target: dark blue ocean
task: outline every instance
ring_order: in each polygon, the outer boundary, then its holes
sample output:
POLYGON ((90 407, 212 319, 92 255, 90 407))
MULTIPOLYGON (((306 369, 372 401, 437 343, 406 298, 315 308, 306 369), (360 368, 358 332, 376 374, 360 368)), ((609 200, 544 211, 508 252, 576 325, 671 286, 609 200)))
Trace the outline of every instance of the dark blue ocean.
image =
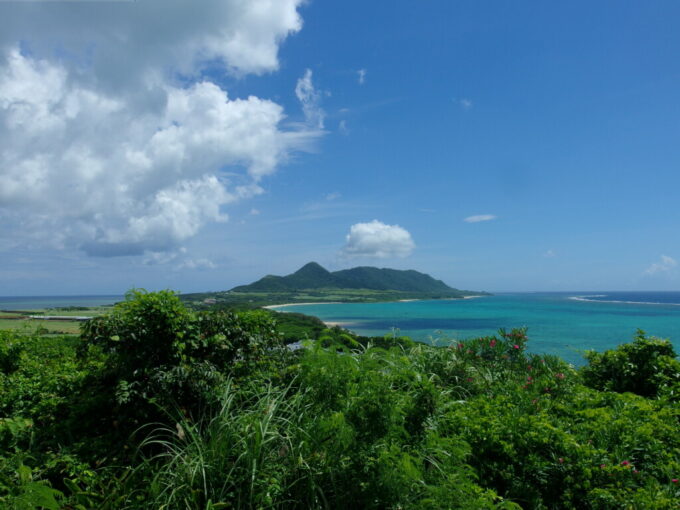
POLYGON ((456 340, 494 334, 499 328, 528 327, 529 347, 532 352, 555 354, 577 365, 584 363, 582 353, 590 349, 602 351, 632 340, 638 328, 643 329, 647 334, 670 339, 680 352, 680 292, 573 292, 569 293, 531 293, 503 294, 471 299, 352 304, 297 305, 277 308, 281 311, 293 311, 316 316, 327 322, 337 323, 359 334, 366 335, 384 335, 394 331, 420 341, 440 345, 446 345, 456 340))

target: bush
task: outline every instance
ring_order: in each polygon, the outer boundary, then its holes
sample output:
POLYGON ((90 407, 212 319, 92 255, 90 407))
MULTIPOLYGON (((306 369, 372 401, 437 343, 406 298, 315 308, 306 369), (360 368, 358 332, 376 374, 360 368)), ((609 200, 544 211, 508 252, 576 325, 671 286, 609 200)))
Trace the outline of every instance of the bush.
POLYGON ((186 310, 171 292, 150 293, 134 292, 110 314, 86 325, 82 339, 5 335, 3 345, 22 349, 9 373, 0 371, 0 508, 206 508, 352 508, 363 509, 514 508, 541 509, 678 508, 680 495, 680 406, 668 397, 677 386, 677 362, 669 343, 639 336, 635 343, 598 356, 583 370, 592 385, 608 389, 618 371, 625 370, 638 389, 651 379, 655 398, 585 387, 579 373, 559 358, 528 354, 526 331, 517 330, 437 348, 401 338, 361 339, 342 329, 331 328, 293 353, 279 347, 279 336, 267 312, 197 313, 186 310))
POLYGON ((615 349, 599 353, 592 351, 585 353, 588 364, 581 371, 585 384, 592 388, 603 391, 630 392, 647 397, 654 397, 659 396, 662 390, 676 386, 680 381, 680 362, 678 362, 672 345, 669 341, 647 336, 639 329, 633 342, 621 345, 615 349))
POLYGON ((266 312, 193 312, 187 309, 172 291, 150 292, 135 290, 126 294, 126 300, 116 305, 110 314, 93 319, 84 325, 82 334, 85 350, 96 346, 108 356, 106 378, 115 383, 115 396, 117 404, 133 409, 140 421, 162 418, 163 412, 176 406, 186 412, 198 411, 215 399, 216 390, 225 380, 227 375, 243 376, 270 360, 272 352, 282 345, 273 321, 266 312))
POLYGON ((186 420, 154 432, 146 443, 158 446, 162 453, 147 460, 137 475, 148 481, 133 497, 146 502, 142 508, 374 508, 412 508, 416 509, 465 508, 472 510, 517 507, 498 498, 495 493, 476 484, 471 470, 465 463, 470 449, 459 437, 441 437, 433 418, 439 394, 427 381, 420 378, 403 351, 372 349, 359 353, 337 352, 336 345, 326 350, 319 341, 313 349, 302 353, 299 365, 291 368, 297 373, 291 385, 273 385, 254 376, 240 385, 229 384, 222 394, 221 406, 208 422, 197 423, 186 420))
POLYGON ((0 331, 0 373, 10 374, 19 369, 21 356, 23 348, 20 344, 16 334, 8 331, 0 331))

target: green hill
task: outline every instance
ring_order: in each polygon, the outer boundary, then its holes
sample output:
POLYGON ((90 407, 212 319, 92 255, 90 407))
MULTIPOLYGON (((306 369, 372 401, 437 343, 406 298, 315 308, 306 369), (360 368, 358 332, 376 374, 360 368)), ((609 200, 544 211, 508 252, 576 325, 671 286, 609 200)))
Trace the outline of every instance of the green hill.
POLYGON ((451 287, 429 275, 413 270, 400 270, 370 267, 360 267, 332 272, 328 271, 316 262, 310 262, 295 272, 286 276, 268 275, 251 284, 238 286, 228 291, 186 294, 182 296, 182 300, 197 308, 246 308, 287 303, 320 302, 381 302, 411 299, 452 299, 480 295, 487 295, 487 293, 462 290, 451 287))
POLYGON ((268 275, 257 281, 249 285, 238 286, 232 289, 233 292, 271 292, 290 291, 306 289, 329 288, 338 288, 342 287, 341 282, 331 273, 315 262, 310 262, 294 273, 284 277, 271 275, 268 275))
POLYGON ((310 262, 294 273, 283 277, 269 275, 249 285, 234 287, 231 292, 269 292, 296 291, 316 289, 362 289, 380 291, 396 291, 407 292, 449 294, 453 297, 461 297, 472 293, 450 287, 440 280, 436 280, 429 275, 413 270, 400 270, 370 267, 358 267, 334 272, 330 272, 315 262, 310 262))
POLYGON ((339 271, 332 274, 342 282, 342 287, 349 288, 364 288, 378 290, 395 290, 411 292, 461 292, 456 289, 450 287, 440 280, 435 279, 429 275, 413 270, 398 270, 385 268, 381 269, 373 267, 358 267, 351 269, 339 271))

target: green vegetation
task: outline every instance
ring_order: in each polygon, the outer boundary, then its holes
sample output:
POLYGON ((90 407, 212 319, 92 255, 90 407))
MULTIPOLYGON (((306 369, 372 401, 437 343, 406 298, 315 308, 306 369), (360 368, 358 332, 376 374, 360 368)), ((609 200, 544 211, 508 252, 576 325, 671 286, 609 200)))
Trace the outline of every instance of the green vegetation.
POLYGON ((363 338, 299 318, 290 320, 287 334, 308 337, 304 348, 293 351, 284 347, 272 313, 260 310, 199 312, 186 309, 173 293, 133 292, 110 313, 86 324, 80 337, 49 337, 0 331, 0 507, 11 509, 216 509, 235 508, 574 509, 674 509, 680 505, 680 410, 677 403, 680 367, 670 343, 638 334, 634 342, 603 354, 588 354, 589 365, 578 371, 558 358, 528 354, 526 331, 515 330, 439 348, 413 342, 405 338, 363 338))
POLYGON ((589 351, 586 355, 589 365, 583 369, 584 380, 587 385, 596 389, 623 392, 630 392, 647 397, 656 397, 666 392, 677 399, 677 391, 680 387, 680 364, 677 360, 673 347, 668 341, 663 340, 646 338, 644 331, 638 330, 634 342, 622 345, 615 349, 600 353, 589 351))
POLYGON ((272 292, 238 292, 232 291, 205 293, 184 294, 180 298, 187 304, 198 309, 210 309, 214 307, 243 308, 292 303, 370 302, 385 302, 412 299, 458 299, 439 293, 425 293, 394 291, 382 291, 362 289, 309 289, 298 291, 272 292))
POLYGON ((287 344, 303 340, 317 339, 327 330, 327 326, 318 318, 297 313, 289 313, 277 312, 269 310, 268 312, 275 321, 277 330, 281 336, 282 341, 287 344))
POLYGON ((360 267, 334 272, 329 272, 317 263, 310 262, 294 273, 285 277, 269 275, 249 285, 238 286, 230 291, 188 294, 181 296, 184 301, 198 307, 251 305, 258 306, 287 303, 314 302, 374 302, 395 301, 407 299, 457 299, 465 296, 484 295, 485 293, 457 290, 426 274, 411 270, 380 269, 372 267, 360 267))

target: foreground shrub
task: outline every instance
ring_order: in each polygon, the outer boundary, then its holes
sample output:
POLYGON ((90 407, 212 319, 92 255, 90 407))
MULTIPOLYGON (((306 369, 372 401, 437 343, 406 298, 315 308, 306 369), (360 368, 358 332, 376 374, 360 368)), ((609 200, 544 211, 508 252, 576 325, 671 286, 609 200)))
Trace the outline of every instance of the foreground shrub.
POLYGON ((0 508, 131 509, 241 508, 474 509, 496 508, 557 509, 668 509, 680 507, 680 408, 672 397, 675 358, 664 342, 622 349, 642 381, 657 381, 655 398, 589 388, 575 369, 556 357, 528 354, 526 330, 517 330, 437 348, 397 338, 361 339, 334 327, 293 353, 280 348, 273 322, 259 312, 232 314, 197 313, 184 309, 172 293, 134 293, 109 316, 95 320, 85 328, 83 339, 8 335, 0 346, 17 348, 10 370, 0 371, 0 508))
POLYGON ((282 345, 272 319, 265 312, 206 312, 196 313, 186 309, 177 296, 169 291, 150 293, 143 291, 133 291, 127 294, 125 301, 116 305, 110 314, 93 319, 84 325, 82 336, 85 348, 95 347, 102 350, 107 356, 108 379, 114 383, 116 403, 136 410, 137 423, 160 418, 163 413, 153 411, 176 406, 184 412, 198 411, 215 398, 215 391, 224 381, 227 375, 247 375, 250 371, 271 360, 272 351, 282 345))
POLYGON ((19 369, 21 356, 23 349, 19 342, 17 335, 8 331, 0 331, 0 372, 8 375, 19 369))
POLYGON ((526 336, 524 330, 502 331, 497 336, 457 342, 447 349, 432 349, 422 345, 408 353, 420 374, 431 374, 430 379, 450 396, 438 402, 438 433, 444 437, 456 437, 470 445, 471 454, 466 461, 475 471, 479 485, 493 490, 505 498, 532 509, 613 508, 676 508, 680 502, 677 480, 680 472, 680 409, 664 400, 651 400, 638 396, 594 391, 583 386, 576 370, 557 357, 528 354, 525 350, 526 336))
MULTIPOLYGON (((471 471, 464 463, 468 447, 458 439, 444 439, 431 430, 414 443, 406 440, 394 404, 383 409, 397 430, 389 430, 352 417, 353 411, 343 412, 341 408, 329 409, 319 403, 313 392, 292 386, 278 387, 253 381, 244 386, 227 385, 222 395, 220 410, 206 423, 194 423, 184 420, 171 427, 156 429, 144 444, 163 451, 145 462, 136 474, 144 483, 138 489, 129 491, 129 508, 286 508, 297 509, 320 508, 420 508, 424 509, 455 508, 477 509, 516 508, 475 483, 471 471)), ((357 408, 367 400, 356 401, 357 408)))
POLYGON ((656 397, 665 389, 671 389, 680 384, 680 362, 677 361, 675 352, 672 345, 669 341, 646 336, 643 331, 639 330, 633 342, 621 345, 615 349, 599 353, 592 351, 585 353, 589 364, 582 369, 582 374, 585 384, 592 388, 600 390, 622 392, 630 392, 647 397, 656 397))

